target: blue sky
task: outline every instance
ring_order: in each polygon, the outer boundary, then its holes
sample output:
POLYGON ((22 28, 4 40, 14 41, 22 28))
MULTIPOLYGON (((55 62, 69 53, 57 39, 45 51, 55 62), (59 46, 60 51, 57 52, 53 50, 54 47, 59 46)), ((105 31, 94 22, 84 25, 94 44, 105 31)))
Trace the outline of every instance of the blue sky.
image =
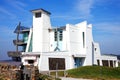
POLYGON ((8 59, 7 55, 7 51, 15 50, 15 46, 13 45, 12 40, 16 38, 16 36, 13 32, 17 25, 20 20, 23 26, 31 27, 32 25, 32 13, 29 11, 31 10, 39 8, 42 8, 47 10, 52 13, 51 18, 52 27, 53 26, 62 26, 68 23, 73 24, 74 24, 87 20, 88 22, 93 24, 93 31, 94 41, 100 43, 101 51, 101 53, 114 54, 120 54, 120 31, 120 0, 0 0, 0 60, 4 59, 8 59))

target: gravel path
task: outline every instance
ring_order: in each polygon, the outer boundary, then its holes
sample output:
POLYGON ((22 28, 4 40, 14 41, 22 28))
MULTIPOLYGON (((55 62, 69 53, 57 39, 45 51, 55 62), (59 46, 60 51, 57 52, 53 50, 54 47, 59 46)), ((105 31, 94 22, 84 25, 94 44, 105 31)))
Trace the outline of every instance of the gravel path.
POLYGON ((61 77, 60 76, 61 80, 91 80, 93 79, 88 79, 76 78, 71 78, 61 77))

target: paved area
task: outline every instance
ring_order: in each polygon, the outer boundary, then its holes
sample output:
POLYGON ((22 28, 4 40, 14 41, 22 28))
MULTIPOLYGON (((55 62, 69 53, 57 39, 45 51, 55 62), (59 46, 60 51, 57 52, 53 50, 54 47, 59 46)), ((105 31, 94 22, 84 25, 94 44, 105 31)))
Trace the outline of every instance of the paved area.
POLYGON ((70 78, 66 77, 68 78, 64 77, 60 77, 61 79, 62 80, 91 80, 93 79, 88 79, 76 78, 70 78))

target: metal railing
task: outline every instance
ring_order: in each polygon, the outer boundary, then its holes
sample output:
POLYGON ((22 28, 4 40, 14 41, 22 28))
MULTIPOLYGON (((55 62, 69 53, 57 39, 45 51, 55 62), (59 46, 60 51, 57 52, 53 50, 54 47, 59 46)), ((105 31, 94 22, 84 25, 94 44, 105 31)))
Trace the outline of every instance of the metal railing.
POLYGON ((26 42, 25 44, 23 40, 13 40, 14 45, 22 45, 26 44, 26 42))
POLYGON ((9 57, 20 57, 21 56, 21 52, 19 51, 20 52, 14 51, 8 51, 8 53, 7 53, 9 57))

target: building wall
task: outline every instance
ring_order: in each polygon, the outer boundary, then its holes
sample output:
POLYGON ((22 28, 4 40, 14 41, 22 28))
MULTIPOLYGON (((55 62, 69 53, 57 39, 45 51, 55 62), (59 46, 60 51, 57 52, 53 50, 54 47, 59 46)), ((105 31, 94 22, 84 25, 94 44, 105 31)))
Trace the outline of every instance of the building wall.
MULTIPOLYGON (((66 69, 70 69, 74 68, 74 61, 72 56, 68 54, 70 53, 67 52, 55 52, 51 53, 45 53, 41 54, 40 58, 39 59, 39 70, 42 71, 48 71, 49 69, 49 58, 64 58, 65 60, 65 69, 68 70, 66 69)), ((59 65, 59 64, 58 63, 58 65, 59 65)))
POLYGON ((82 46, 81 43, 82 45, 81 36, 78 34, 81 34, 79 30, 80 29, 72 25, 69 25, 69 33, 68 34, 69 38, 69 42, 70 46, 69 44, 70 48, 69 51, 76 53, 74 52, 79 53, 80 51, 82 46))
POLYGON ((93 45, 92 47, 93 43, 92 28, 92 25, 90 24, 91 25, 87 25, 86 28, 86 38, 85 36, 86 40, 85 38, 86 42, 86 54, 85 65, 93 65, 93 58, 94 60, 93 55, 93 45))
POLYGON ((47 30, 51 28, 50 15, 46 15, 44 12, 43 17, 43 25, 41 26, 44 26, 40 29, 43 29, 42 34, 43 34, 42 39, 42 52, 46 52, 50 51, 50 37, 49 30, 47 30))
MULTIPOLYGON (((28 55, 28 56, 25 56, 22 57, 22 61, 24 64, 28 64, 26 60, 31 59, 36 59, 36 60, 37 61, 33 64, 36 65, 38 65, 40 71, 48 71, 49 69, 49 58, 60 58, 65 59, 65 69, 71 69, 76 67, 75 64, 76 64, 79 66, 84 66, 96 64, 97 66, 98 64, 97 60, 100 60, 100 64, 102 67, 102 60, 112 60, 117 62, 117 57, 109 56, 105 56, 101 55, 100 51, 99 44, 94 42, 93 40, 92 31, 92 26, 90 23, 88 26, 87 21, 85 21, 74 25, 68 24, 66 24, 66 26, 64 30, 63 31, 63 39, 62 41, 58 41, 58 48, 61 50, 55 51, 56 46, 57 48, 57 43, 55 40, 54 29, 51 28, 50 17, 50 15, 44 12, 39 11, 41 12, 41 17, 37 18, 36 19, 34 11, 33 13, 33 41, 32 43, 33 47, 33 51, 30 53, 29 52, 28 55), (38 53, 36 54, 41 56, 38 58, 37 59, 36 58, 36 55, 32 56, 29 56, 29 54, 33 54, 38 53), (82 62, 82 64, 78 63, 81 62, 82 62)), ((29 44, 30 46, 30 42, 28 38, 29 44)), ((115 64, 116 67, 119 64, 115 64)), ((28 45, 27 47, 27 52, 28 50, 28 45)), ((22 54, 26 54, 28 53, 25 53, 22 54)))
POLYGON ((41 12, 41 17, 36 18, 35 15, 35 13, 33 13, 33 52, 41 52, 50 51, 49 45, 50 47, 49 43, 50 45, 49 33, 48 29, 51 28, 50 18, 49 15, 43 12, 41 12))

